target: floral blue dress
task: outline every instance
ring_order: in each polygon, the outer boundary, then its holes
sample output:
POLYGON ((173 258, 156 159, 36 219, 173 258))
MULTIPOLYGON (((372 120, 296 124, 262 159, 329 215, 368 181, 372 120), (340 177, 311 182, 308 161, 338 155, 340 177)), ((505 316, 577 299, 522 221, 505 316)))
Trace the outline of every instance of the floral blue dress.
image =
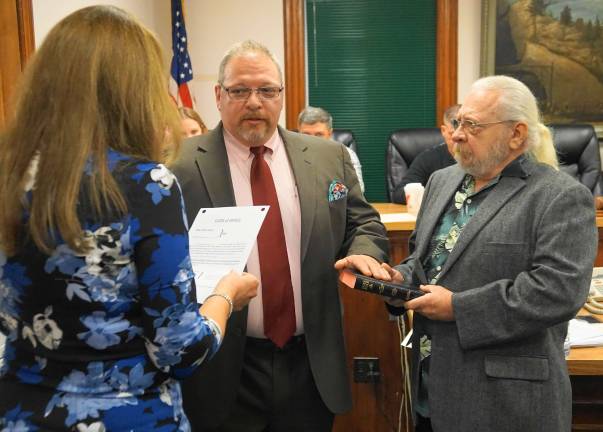
POLYGON ((139 161, 110 150, 108 156, 109 166, 128 203, 129 212, 126 216, 97 219, 91 209, 85 186, 90 177, 85 174, 78 209, 90 253, 77 254, 59 239, 50 256, 41 252, 28 240, 18 255, 8 258, 0 251, 0 330, 6 337, 5 347, 0 354, 0 431, 72 430, 77 431, 185 431, 191 428, 183 412, 179 380, 188 377, 203 360, 212 356, 218 348, 221 337, 219 328, 213 321, 200 315, 194 297, 193 275, 189 256, 186 218, 179 186, 173 174, 161 164, 139 161))

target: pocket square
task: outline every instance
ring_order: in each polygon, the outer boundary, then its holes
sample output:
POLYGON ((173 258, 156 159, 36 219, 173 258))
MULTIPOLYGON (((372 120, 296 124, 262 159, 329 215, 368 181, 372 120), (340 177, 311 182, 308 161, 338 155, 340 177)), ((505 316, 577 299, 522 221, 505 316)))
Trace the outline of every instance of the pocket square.
POLYGON ((329 186, 328 195, 328 202, 332 202, 346 197, 348 192, 348 188, 342 183, 334 179, 329 186))

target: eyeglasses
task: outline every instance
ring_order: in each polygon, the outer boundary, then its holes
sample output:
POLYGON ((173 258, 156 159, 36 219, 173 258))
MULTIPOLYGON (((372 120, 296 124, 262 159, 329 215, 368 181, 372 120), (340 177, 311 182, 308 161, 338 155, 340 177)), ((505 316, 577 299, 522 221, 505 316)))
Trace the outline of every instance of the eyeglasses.
POLYGON ((491 125, 512 121, 514 120, 506 120, 491 122, 478 123, 474 121, 467 119, 460 120, 458 119, 451 120, 451 125, 454 132, 460 127, 465 131, 473 135, 477 134, 481 128, 484 128, 491 125))
POLYGON ((284 89, 283 87, 260 87, 255 89, 244 87, 232 87, 228 88, 221 84, 220 84, 223 89, 228 93, 229 97, 235 100, 241 101, 246 100, 251 96, 252 92, 256 93, 260 99, 265 100, 269 100, 277 98, 284 89))

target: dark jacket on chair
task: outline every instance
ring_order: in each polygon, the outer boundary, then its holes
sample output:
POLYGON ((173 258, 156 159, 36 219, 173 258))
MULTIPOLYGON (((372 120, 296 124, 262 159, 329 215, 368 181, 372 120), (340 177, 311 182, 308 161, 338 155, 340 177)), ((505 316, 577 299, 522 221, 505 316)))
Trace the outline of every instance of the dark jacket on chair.
POLYGON ((425 186, 429 178, 434 171, 447 167, 456 163, 455 159, 451 156, 445 143, 443 143, 435 147, 424 151, 417 156, 411 164, 408 170, 397 186, 396 184, 392 196, 392 201, 396 203, 406 204, 406 200, 404 191, 404 187, 410 183, 420 183, 425 186))

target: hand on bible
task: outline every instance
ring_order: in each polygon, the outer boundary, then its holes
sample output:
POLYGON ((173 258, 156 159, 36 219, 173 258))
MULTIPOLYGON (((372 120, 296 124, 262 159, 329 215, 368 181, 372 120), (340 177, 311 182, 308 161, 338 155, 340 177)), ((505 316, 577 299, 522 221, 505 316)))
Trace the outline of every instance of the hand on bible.
POLYGON ((454 321, 454 313, 452 305, 452 292, 444 287, 437 285, 421 285, 419 288, 427 294, 409 301, 405 303, 405 307, 433 320, 450 321, 454 321))
POLYGON ((388 271, 382 267, 380 263, 372 257, 365 255, 351 255, 337 261, 334 266, 336 270, 342 270, 345 268, 355 269, 363 275, 386 281, 390 281, 391 277, 388 271))
MULTIPOLYGON (((383 269, 387 271, 391 278, 391 281, 395 283, 400 284, 404 281, 403 275, 397 270, 385 263, 382 263, 381 265, 383 269)), ((383 298, 386 302, 392 306, 397 307, 404 307, 406 302, 404 300, 384 297, 383 298)))

